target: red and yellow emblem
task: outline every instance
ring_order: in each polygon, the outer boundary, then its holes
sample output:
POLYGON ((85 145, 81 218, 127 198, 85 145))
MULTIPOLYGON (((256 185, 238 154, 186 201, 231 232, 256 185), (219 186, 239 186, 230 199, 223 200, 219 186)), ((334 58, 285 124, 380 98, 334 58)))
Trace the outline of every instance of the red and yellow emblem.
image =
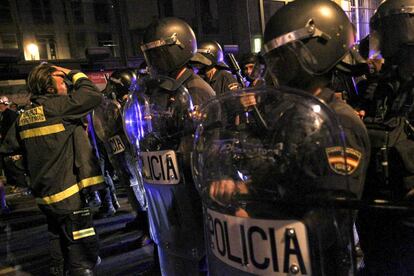
POLYGON ((343 175, 352 174, 359 166, 362 155, 362 153, 352 148, 346 148, 344 153, 344 147, 334 147, 326 148, 325 151, 327 155, 328 162, 330 167, 335 173, 343 175))

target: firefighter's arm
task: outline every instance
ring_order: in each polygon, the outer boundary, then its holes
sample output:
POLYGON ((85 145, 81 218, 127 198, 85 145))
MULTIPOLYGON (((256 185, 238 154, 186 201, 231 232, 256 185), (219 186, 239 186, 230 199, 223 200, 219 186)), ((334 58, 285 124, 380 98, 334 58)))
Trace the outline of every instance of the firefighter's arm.
POLYGON ((70 119, 75 119, 84 117, 88 113, 101 103, 103 99, 103 95, 93 83, 89 79, 85 74, 77 70, 71 70, 60 67, 56 67, 67 75, 67 79, 73 84, 73 92, 69 92, 67 96, 62 96, 51 99, 51 104, 46 108, 55 109, 56 113, 61 116, 70 119))

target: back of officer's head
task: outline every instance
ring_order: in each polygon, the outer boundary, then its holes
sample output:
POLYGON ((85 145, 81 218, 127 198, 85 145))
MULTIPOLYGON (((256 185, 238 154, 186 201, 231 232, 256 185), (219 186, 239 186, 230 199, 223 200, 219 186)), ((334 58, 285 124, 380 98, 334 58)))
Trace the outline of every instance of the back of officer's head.
POLYGON ((57 71, 55 67, 51 64, 44 63, 39 65, 32 69, 32 70, 29 74, 27 82, 27 86, 29 91, 32 95, 42 95, 56 91, 56 86, 52 76, 53 72, 57 71))
POLYGON ((345 57, 353 43, 353 35, 352 26, 345 12, 334 1, 324 0, 298 0, 289 3, 277 11, 269 20, 265 27, 264 40, 265 60, 269 74, 281 84, 304 89, 308 89, 318 83, 319 87, 329 82, 329 75, 334 67, 345 57))

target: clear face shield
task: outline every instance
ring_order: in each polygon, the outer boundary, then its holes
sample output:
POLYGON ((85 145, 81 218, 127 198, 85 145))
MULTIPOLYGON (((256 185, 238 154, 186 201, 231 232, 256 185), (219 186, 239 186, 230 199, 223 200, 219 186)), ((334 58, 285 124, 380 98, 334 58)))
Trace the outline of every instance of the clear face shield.
POLYGON ((329 41, 331 37, 316 27, 314 21, 310 19, 305 27, 291 32, 275 38, 271 40, 264 45, 264 55, 266 62, 266 74, 271 77, 272 81, 276 87, 279 85, 285 85, 292 81, 299 69, 302 69, 310 75, 320 75, 326 73, 326 71, 322 71, 320 61, 318 61, 303 41, 314 38, 324 41, 329 41))
POLYGON ((146 78, 136 90, 130 94, 124 109, 124 128, 130 141, 134 146, 138 152, 143 149, 150 150, 160 149, 165 141, 177 143, 181 137, 194 128, 193 121, 194 107, 190 96, 187 89, 182 86, 178 86, 176 90, 171 94, 165 92, 153 93, 151 88, 156 86, 163 85, 169 87, 173 87, 176 81, 168 77, 160 76, 157 78, 146 78))
POLYGON ((318 99, 304 92, 284 89, 247 90, 222 96, 211 101, 201 108, 199 125, 195 136, 193 162, 193 176, 202 198, 205 209, 205 224, 206 240, 210 243, 208 256, 211 274, 226 269, 226 275, 239 275, 285 273, 294 272, 306 275, 330 275, 339 271, 353 274, 352 220, 353 212, 341 206, 339 202, 358 198, 363 187, 351 187, 348 181, 348 175, 356 167, 352 160, 360 158, 358 154, 345 147, 342 130, 331 109, 318 99), (228 106, 234 111, 244 97, 254 97, 267 127, 261 127, 252 120, 244 126, 232 119, 243 115, 243 107, 237 114, 230 114, 228 106))
POLYGON ((119 120, 122 116, 121 111, 121 105, 115 100, 110 99, 106 98, 101 104, 93 110, 92 117, 94 129, 97 136, 101 141, 106 141, 112 136, 120 130, 122 130, 122 126, 119 125, 119 120))
POLYGON ((177 47, 184 48, 184 46, 179 40, 175 32, 171 37, 162 38, 158 40, 146 43, 141 46, 141 49, 144 55, 145 60, 152 73, 161 74, 166 74, 176 69, 177 64, 176 59, 173 53, 170 49, 172 47, 177 47))

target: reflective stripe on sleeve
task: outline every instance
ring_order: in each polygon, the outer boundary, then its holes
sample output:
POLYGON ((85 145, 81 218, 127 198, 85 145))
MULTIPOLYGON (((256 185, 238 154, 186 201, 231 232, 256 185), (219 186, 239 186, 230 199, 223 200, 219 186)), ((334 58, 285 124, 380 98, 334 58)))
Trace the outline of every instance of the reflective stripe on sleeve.
POLYGON ((78 185, 80 189, 95 185, 100 183, 104 182, 104 180, 103 176, 95 176, 93 177, 88 178, 81 180, 78 184, 78 185))
POLYGON ((88 78, 87 75, 83 74, 85 73, 80 72, 78 73, 77 73, 72 77, 73 83, 74 85, 77 81, 78 80, 84 78, 88 78))
POLYGON ((56 125, 52 125, 41 127, 25 130, 20 132, 20 135, 21 139, 25 139, 35 137, 43 136, 61 132, 65 130, 65 128, 63 124, 54 124, 56 125))
POLYGON ((84 179, 80 182, 73 185, 61 192, 48 196, 41 198, 36 198, 36 200, 37 204, 44 205, 48 205, 59 202, 77 193, 83 188, 99 184, 104 182, 104 180, 103 176, 94 176, 96 177, 92 177, 84 179))
POLYGON ((77 231, 75 231, 71 234, 73 234, 73 239, 76 240, 95 235, 95 231, 93 227, 85 229, 84 229, 77 231))

